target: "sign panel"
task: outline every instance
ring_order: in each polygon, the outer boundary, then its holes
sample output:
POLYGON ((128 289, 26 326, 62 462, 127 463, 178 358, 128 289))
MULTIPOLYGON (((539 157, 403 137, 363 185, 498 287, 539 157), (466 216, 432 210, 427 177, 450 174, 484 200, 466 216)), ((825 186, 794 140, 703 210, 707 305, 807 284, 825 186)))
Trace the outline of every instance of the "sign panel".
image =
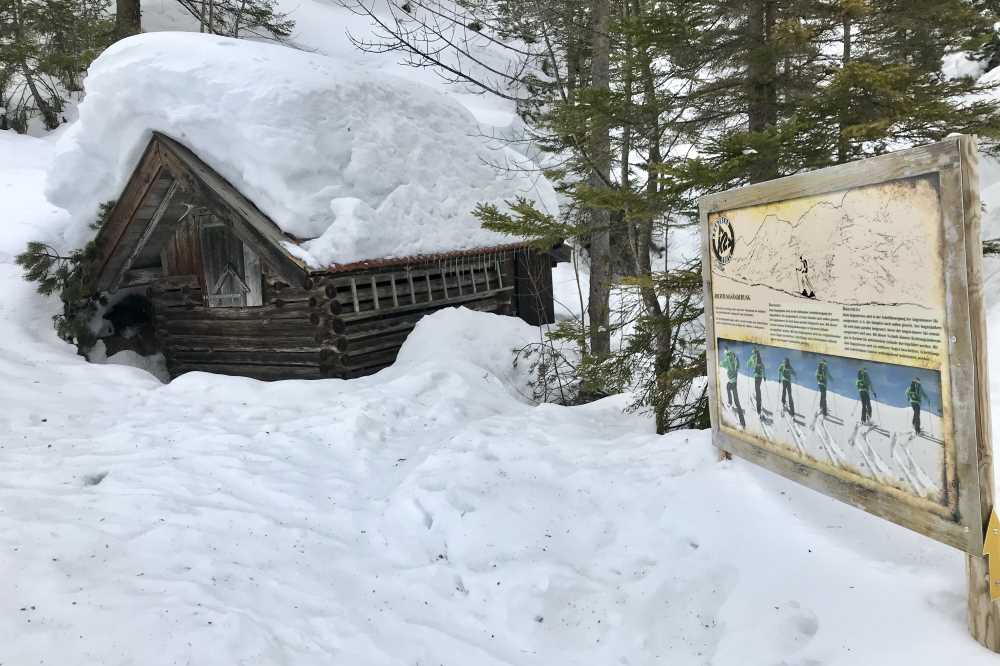
POLYGON ((716 444, 817 489, 969 552, 982 552, 982 509, 979 488, 980 463, 988 463, 988 406, 982 319, 976 153, 972 137, 958 137, 933 145, 729 191, 701 199, 710 397, 716 444))

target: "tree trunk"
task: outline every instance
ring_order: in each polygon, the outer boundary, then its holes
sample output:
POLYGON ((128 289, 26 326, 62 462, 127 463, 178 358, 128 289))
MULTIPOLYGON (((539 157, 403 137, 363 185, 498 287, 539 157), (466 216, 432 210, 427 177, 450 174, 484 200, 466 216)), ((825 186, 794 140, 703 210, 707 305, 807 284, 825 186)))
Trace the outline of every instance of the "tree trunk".
MULTIPOLYGON (((776 82, 777 62, 771 40, 776 17, 774 0, 752 0, 749 4, 747 27, 748 55, 747 72, 748 132, 761 134, 773 130, 777 123, 777 101, 776 82)), ((749 175, 751 183, 777 178, 777 157, 773 148, 763 148, 754 156, 749 175)))
MULTIPOLYGON (((634 93, 634 74, 633 47, 630 30, 626 30, 623 36, 622 54, 623 60, 623 83, 621 115, 622 119, 619 171, 619 190, 624 193, 631 193, 631 177, 630 173, 635 106, 634 93)), ((640 275, 637 264, 638 241, 636 235, 636 227, 626 203, 613 222, 611 240, 612 276, 640 275)), ((628 22, 630 14, 630 3, 624 2, 621 8, 623 21, 628 22)))
MULTIPOLYGON (((611 277, 610 255, 609 210, 595 207, 590 210, 590 221, 592 229, 590 236, 590 256, 591 264, 588 312, 590 328, 591 353, 597 355, 610 353, 609 304, 611 277)), ((597 93, 607 93, 610 87, 609 44, 610 0, 593 0, 592 9, 591 56, 591 86, 597 93)), ((610 140, 609 123, 605 113, 602 109, 597 111, 592 110, 589 143, 591 170, 588 184, 595 189, 606 188, 610 180, 610 140)))
MULTIPOLYGON (((840 104, 838 124, 838 134, 837 163, 846 163, 850 157, 850 146, 846 132, 849 119, 849 109, 850 99, 849 90, 845 89, 842 93, 840 104)), ((852 38, 852 20, 850 14, 845 12, 842 21, 843 38, 842 61, 842 73, 851 60, 852 38)))
POLYGON ((132 35, 141 33, 141 15, 140 0, 116 0, 115 37, 120 40, 132 35))
POLYGON ((59 123, 58 117, 55 110, 49 102, 40 91, 26 60, 21 60, 21 69, 27 86, 48 130, 52 130, 58 127, 59 123))

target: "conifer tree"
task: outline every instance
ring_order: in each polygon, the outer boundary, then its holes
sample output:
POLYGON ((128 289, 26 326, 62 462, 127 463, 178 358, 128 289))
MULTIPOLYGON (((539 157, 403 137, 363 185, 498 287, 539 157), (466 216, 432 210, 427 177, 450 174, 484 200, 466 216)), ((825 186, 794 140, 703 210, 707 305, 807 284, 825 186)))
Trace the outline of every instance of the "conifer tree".
POLYGON ((79 90, 79 77, 93 59, 111 40, 111 23, 106 0, 0 0, 0 85, 0 97, 9 127, 23 132, 27 130, 30 118, 37 115, 48 129, 54 129, 61 121, 60 116, 67 92, 79 90))

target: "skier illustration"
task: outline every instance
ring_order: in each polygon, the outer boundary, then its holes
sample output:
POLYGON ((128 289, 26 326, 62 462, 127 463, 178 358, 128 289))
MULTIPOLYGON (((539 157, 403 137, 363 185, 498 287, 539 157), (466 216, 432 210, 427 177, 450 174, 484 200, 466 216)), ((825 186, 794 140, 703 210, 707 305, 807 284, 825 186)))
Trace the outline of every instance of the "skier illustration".
POLYGON ((824 418, 828 415, 827 398, 827 387, 828 383, 831 379, 828 368, 826 359, 821 359, 817 367, 816 374, 816 380, 820 396, 819 406, 821 414, 824 418))
POLYGON ((808 298, 815 298, 814 290, 808 275, 808 262, 804 257, 800 255, 800 267, 795 269, 800 273, 801 295, 808 298))
POLYGON ((794 403, 791 388, 792 379, 795 377, 795 372, 787 356, 779 366, 777 372, 782 387, 781 400, 783 409, 787 408, 793 417, 795 416, 794 403))
POLYGON ((727 400, 730 408, 735 408, 740 421, 741 427, 745 428, 745 420, 742 408, 739 401, 738 390, 738 379, 739 361, 735 353, 727 346, 725 351, 723 360, 721 364, 727 371, 727 400))
POLYGON ((861 424, 868 424, 871 422, 872 408, 870 396, 877 398, 877 394, 874 390, 866 368, 862 367, 858 370, 856 385, 861 403, 861 424))
POLYGON ((906 392, 906 396, 913 411, 912 424, 916 434, 921 434, 921 403, 926 401, 929 405, 930 401, 926 393, 923 389, 919 378, 915 376, 906 392))
POLYGON ((765 372, 765 366, 759 349, 754 347, 748 362, 748 367, 753 371, 757 414, 760 416, 762 411, 762 403, 761 386, 765 372))

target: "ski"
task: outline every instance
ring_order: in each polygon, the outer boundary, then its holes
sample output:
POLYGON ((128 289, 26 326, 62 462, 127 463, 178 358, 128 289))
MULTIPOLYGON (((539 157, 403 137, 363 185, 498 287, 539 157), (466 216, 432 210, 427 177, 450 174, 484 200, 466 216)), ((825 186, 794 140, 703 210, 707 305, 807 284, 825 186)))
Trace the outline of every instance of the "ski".
POLYGON ((908 446, 917 437, 916 433, 910 433, 904 441, 899 441, 898 435, 894 433, 891 438, 890 443, 892 455, 904 477, 916 494, 921 495, 935 495, 938 490, 936 486, 916 462, 908 446))
POLYGON ((916 436, 932 442, 939 445, 943 445, 944 444, 943 440, 935 437, 925 432, 915 433, 916 436))

